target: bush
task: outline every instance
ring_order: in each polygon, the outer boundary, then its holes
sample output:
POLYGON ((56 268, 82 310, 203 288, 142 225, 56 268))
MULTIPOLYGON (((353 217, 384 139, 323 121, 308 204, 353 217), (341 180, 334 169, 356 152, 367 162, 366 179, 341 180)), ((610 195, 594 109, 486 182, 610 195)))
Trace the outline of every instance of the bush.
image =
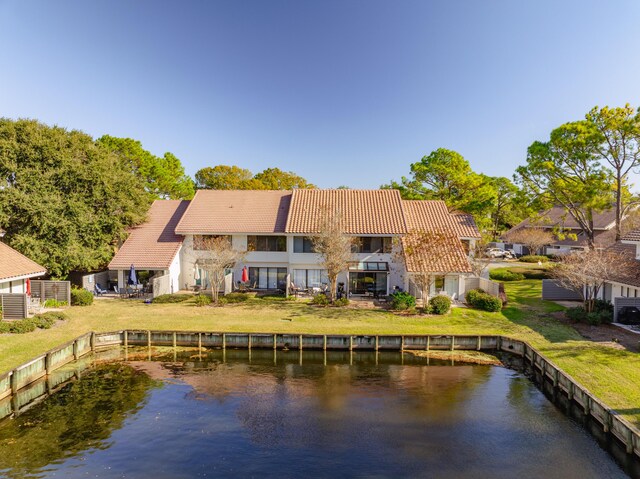
POLYGON ((48 318, 55 321, 59 321, 57 320, 63 321, 68 319, 67 315, 63 312, 59 311, 55 312, 53 311, 49 311, 51 312, 47 312, 39 314, 34 317, 37 317, 48 318))
POLYGON ((584 308, 580 306, 567 309, 565 313, 568 318, 573 321, 586 323, 595 326, 605 323, 610 323, 613 319, 613 305, 607 301, 601 300, 596 300, 594 307, 594 311, 587 313, 584 308))
POLYGON ((566 317, 572 321, 581 322, 586 322, 587 314, 583 307, 579 306, 577 307, 568 308, 565 312, 566 317))
POLYGON ((391 303, 392 309, 397 310, 405 310, 410 309, 415 307, 416 303, 416 298, 410 294, 406 292, 397 291, 391 294, 391 303))
POLYGON ((74 306, 83 306, 92 305, 94 297, 90 291, 83 289, 71 289, 71 304, 74 306))
POLYGON ((520 281, 525 279, 525 275, 521 273, 518 273, 508 269, 498 268, 499 269, 491 270, 489 274, 490 279, 500 281, 520 281))
POLYGON ((9 333, 20 334, 31 332, 35 330, 36 326, 35 321, 30 318, 11 322, 10 324, 9 333))
POLYGON ((430 308, 430 312, 437 315, 441 315, 445 314, 450 310, 451 304, 451 299, 447 296, 442 295, 438 295, 430 299, 429 304, 430 308))
POLYGON ((329 301, 326 295, 322 293, 320 293, 316 295, 310 300, 310 304, 322 306, 325 306, 329 304, 329 301))
POLYGON ((224 297, 225 298, 227 303, 239 303, 247 301, 249 297, 246 293, 236 292, 225 294, 224 297))
POLYGON ((209 296, 201 294, 200 294, 195 297, 195 301, 196 306, 202 307, 211 304, 212 300, 209 296))
POLYGON ((490 312, 497 312, 501 310, 503 305, 502 300, 478 289, 479 290, 470 290, 466 295, 466 302, 473 307, 482 310, 490 312))
POLYGON ((339 307, 344 307, 349 305, 349 299, 345 297, 343 297, 339 299, 336 299, 333 303, 334 306, 339 307))
POLYGON ((31 320, 33 323, 35 327, 42 329, 49 329, 55 323, 55 319, 49 317, 43 316, 34 316, 31 320))
POLYGON ((194 296, 190 294, 175 294, 166 294, 158 296, 153 298, 152 303, 157 304, 161 304, 180 303, 188 300, 194 296))
POLYGON ((520 263, 521 262, 532 263, 536 263, 540 262, 542 263, 546 263, 550 260, 547 256, 537 255, 525 255, 519 258, 520 263))
POLYGON ((541 269, 519 269, 518 272, 522 274, 525 279, 533 279, 538 280, 547 279, 550 277, 547 270, 541 269))

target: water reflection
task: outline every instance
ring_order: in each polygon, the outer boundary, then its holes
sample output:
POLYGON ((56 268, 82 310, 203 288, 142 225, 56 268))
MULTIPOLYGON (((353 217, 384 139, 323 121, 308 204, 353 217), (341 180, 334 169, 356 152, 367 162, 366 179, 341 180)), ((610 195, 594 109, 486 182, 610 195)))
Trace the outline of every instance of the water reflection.
POLYGON ((55 396, 4 426, 0 424, 0 454, 1 467, 14 477, 30 471, 42 477, 58 476, 71 477, 149 477, 244 476, 315 477, 522 477, 572 478, 625 477, 624 473, 587 433, 562 415, 526 378, 512 371, 488 366, 452 365, 398 353, 300 352, 227 350, 206 352, 157 349, 151 362, 147 350, 127 351, 127 362, 100 367, 55 396), (29 448, 39 455, 32 459, 29 448))

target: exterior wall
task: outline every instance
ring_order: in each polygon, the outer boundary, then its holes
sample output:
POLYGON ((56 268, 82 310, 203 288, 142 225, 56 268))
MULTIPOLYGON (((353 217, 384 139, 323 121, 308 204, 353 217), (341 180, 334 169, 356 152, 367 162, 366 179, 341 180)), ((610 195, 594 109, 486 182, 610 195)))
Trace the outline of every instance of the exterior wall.
MULTIPOLYGON (((455 299, 461 299, 464 294, 464 275, 458 274, 445 275, 444 290, 442 291, 436 291, 435 284, 432 284, 429 292, 430 297, 444 292, 448 296, 455 299)), ((420 289, 411 278, 409 273, 409 282, 407 291, 418 299, 422 299, 422 293, 420 289)))
POLYGON ((168 273, 170 277, 169 282, 170 280, 170 292, 173 293, 177 292, 181 289, 182 279, 181 258, 182 246, 178 252, 175 256, 169 268, 168 273))

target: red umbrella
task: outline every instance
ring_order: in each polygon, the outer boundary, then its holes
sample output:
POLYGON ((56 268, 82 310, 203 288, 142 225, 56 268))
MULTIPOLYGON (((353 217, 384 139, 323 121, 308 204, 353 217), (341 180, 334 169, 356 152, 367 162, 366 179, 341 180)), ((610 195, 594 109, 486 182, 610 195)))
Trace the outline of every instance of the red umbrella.
POLYGON ((31 296, 31 281, 32 280, 28 279, 26 281, 26 294, 29 296, 31 296))
POLYGON ((242 282, 246 282, 249 280, 248 271, 247 267, 245 266, 242 271, 242 276, 241 278, 242 282))

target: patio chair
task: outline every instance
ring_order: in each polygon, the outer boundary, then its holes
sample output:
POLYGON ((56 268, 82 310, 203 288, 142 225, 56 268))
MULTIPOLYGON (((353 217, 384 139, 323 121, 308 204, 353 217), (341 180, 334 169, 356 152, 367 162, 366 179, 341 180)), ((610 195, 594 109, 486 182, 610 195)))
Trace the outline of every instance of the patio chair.
POLYGON ((96 283, 94 287, 95 293, 98 296, 108 293, 108 291, 104 289, 99 285, 101 284, 96 283))
POLYGON ((125 297, 127 295, 122 291, 121 291, 117 285, 114 285, 113 288, 114 291, 121 299, 125 297))

